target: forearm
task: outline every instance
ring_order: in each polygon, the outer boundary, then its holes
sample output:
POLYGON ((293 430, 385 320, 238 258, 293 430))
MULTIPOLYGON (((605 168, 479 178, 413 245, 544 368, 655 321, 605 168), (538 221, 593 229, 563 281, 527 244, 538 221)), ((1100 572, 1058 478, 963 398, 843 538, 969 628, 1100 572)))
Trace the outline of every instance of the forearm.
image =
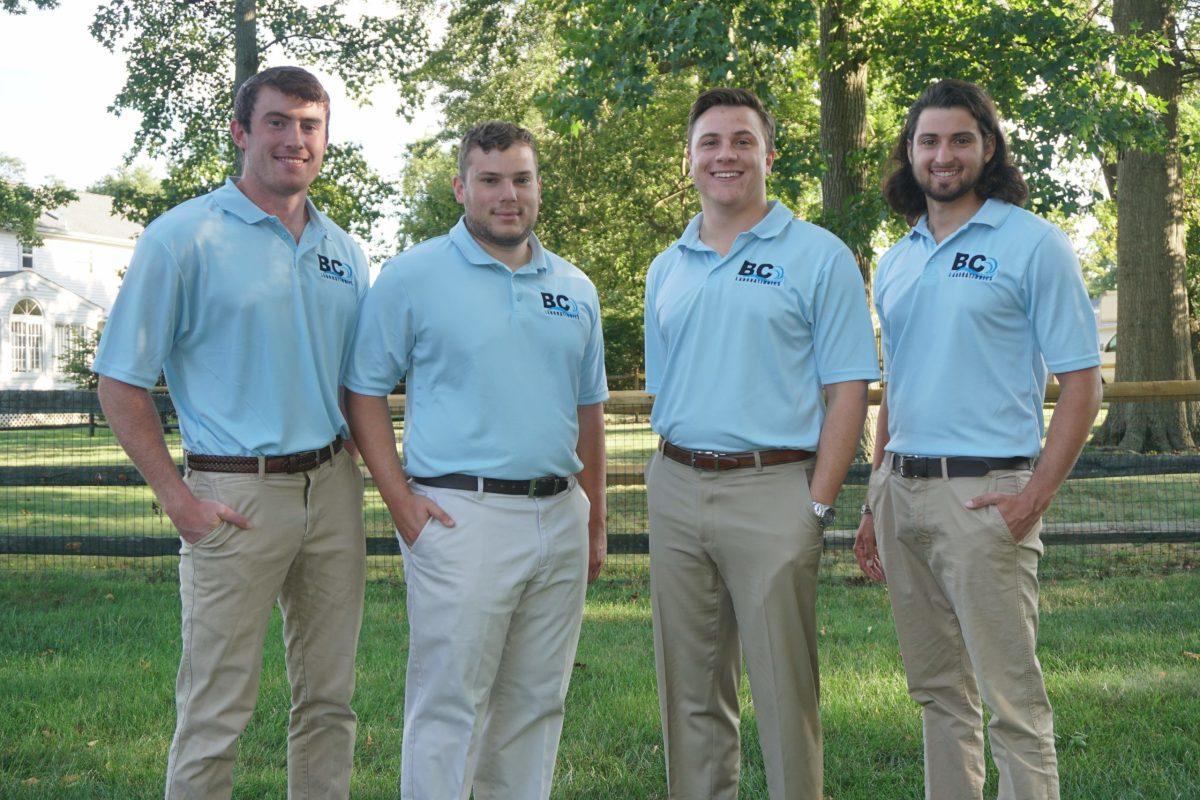
POLYGON ((886 397, 886 385, 882 392, 876 425, 872 463, 872 469, 876 470, 880 468, 883 462, 886 447, 890 440, 890 436, 888 428, 888 413, 886 397))
POLYGON ((842 485, 861 438, 866 414, 866 381, 847 381, 826 386, 827 403, 825 419, 819 440, 817 459, 810 488, 812 500, 829 505, 833 504, 842 485))
POLYGON ((590 502, 592 519, 606 520, 606 462, 603 403, 578 406, 579 434, 576 452, 583 466, 577 477, 590 502))
POLYGON ((1046 442, 1031 479, 1025 490, 1034 501, 1040 512, 1044 512, 1071 470, 1089 436, 1102 399, 1102 389, 1098 367, 1056 375, 1062 388, 1047 431, 1046 442))
POLYGON ((148 390, 102 375, 98 384, 98 397, 110 429, 165 509, 171 509, 190 494, 180 475, 179 470, 166 445, 158 411, 148 390))
POLYGON ((376 487, 389 510, 395 512, 397 504, 411 495, 404 469, 397 451, 395 433, 386 397, 363 395, 345 389, 344 401, 347 419, 354 441, 375 482, 376 487))

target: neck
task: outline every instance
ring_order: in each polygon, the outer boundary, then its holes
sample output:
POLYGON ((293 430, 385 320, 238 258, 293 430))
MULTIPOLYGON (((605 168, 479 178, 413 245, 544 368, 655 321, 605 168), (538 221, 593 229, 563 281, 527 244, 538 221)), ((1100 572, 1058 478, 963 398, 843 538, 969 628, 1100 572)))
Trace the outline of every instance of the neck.
POLYGON ((702 242, 711 247, 723 256, 727 254, 738 234, 751 230, 770 212, 770 204, 763 198, 736 208, 707 202, 702 198, 702 216, 699 237, 702 242))
POLYGON ((927 225, 936 243, 940 243, 947 237, 959 229, 977 213, 985 201, 972 191, 954 201, 945 204, 927 196, 927 225))
POLYGON ((237 188, 257 206, 265 212, 278 218, 298 242, 308 221, 307 202, 307 191, 282 196, 269 192, 254 182, 243 177, 234 181, 237 188))
POLYGON ((514 272, 530 262, 532 258, 532 248, 528 238, 516 245, 510 247, 491 243, 482 240, 472 234, 472 236, 484 251, 514 272))

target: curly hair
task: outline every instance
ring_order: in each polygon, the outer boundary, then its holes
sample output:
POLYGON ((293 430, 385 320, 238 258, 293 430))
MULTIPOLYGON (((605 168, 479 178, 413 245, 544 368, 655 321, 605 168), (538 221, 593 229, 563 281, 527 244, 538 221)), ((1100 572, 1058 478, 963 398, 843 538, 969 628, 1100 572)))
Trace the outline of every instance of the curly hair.
POLYGON ((892 151, 890 162, 895 167, 884 181, 882 190, 885 200, 892 209, 912 223, 927 211, 926 196, 914 176, 908 150, 920 115, 926 108, 965 108, 976 121, 985 140, 990 137, 994 144, 993 156, 984 166, 974 190, 980 199, 994 198, 1021 206, 1028 196, 1028 188, 1022 175, 1011 162, 1010 154, 994 103, 982 88, 972 83, 955 79, 944 79, 927 87, 908 111, 905 122, 892 151))

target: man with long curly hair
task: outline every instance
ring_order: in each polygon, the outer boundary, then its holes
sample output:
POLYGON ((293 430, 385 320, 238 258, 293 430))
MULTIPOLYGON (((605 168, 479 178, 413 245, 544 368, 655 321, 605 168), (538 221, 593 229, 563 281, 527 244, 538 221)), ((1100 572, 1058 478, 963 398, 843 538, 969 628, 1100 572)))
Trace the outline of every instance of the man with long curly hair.
POLYGON ((880 408, 872 474, 855 547, 861 569, 874 580, 887 580, 910 695, 923 707, 926 798, 953 800, 981 799, 985 779, 981 699, 992 712, 989 735, 999 777, 999 800, 1058 800, 1059 788, 1051 709, 1036 653, 1041 517, 1073 465, 1091 429, 1101 399, 1096 326, 1076 258, 1066 236, 1052 224, 1020 208, 1027 195, 1026 183, 1011 161, 993 102, 980 87, 962 81, 944 80, 927 88, 910 110, 893 152, 896 167, 883 186, 887 203, 913 227, 881 260, 875 277, 875 302, 881 326, 885 365, 885 396, 880 408), (1044 394, 1049 370, 1063 387, 1042 448, 1044 394))

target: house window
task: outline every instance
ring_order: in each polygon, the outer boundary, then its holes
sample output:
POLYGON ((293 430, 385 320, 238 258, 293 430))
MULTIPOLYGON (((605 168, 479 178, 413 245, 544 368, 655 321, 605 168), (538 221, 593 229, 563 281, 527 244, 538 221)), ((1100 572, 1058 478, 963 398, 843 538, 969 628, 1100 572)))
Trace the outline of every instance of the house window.
POLYGON ((34 261, 33 246, 26 243, 21 243, 20 248, 20 254, 21 268, 26 269, 33 269, 34 261))
POLYGON ((20 299, 13 308, 10 324, 12 343, 12 372, 17 373, 32 373, 41 372, 43 367, 43 314, 39 305, 31 299, 20 299))
POLYGON ((55 326, 55 370, 59 375, 64 373, 65 360, 73 349, 84 336, 84 329, 83 325, 58 323, 55 326))

